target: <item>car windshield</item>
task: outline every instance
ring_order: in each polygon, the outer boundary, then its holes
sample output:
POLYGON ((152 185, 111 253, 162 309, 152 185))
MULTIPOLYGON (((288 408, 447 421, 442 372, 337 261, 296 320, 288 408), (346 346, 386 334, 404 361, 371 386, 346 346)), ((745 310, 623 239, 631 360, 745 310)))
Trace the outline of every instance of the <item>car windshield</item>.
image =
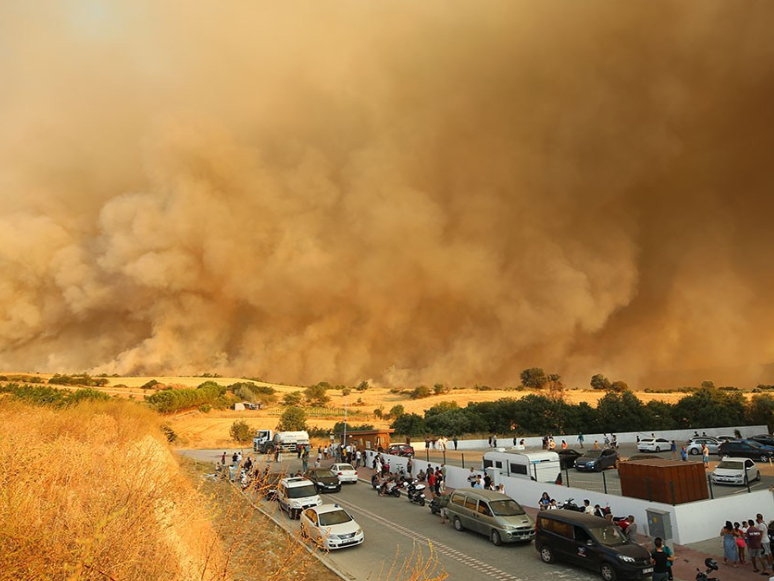
POLYGON ((342 471, 351 471, 355 469, 349 464, 338 464, 337 466, 337 470, 342 471))
POLYGON ((315 487, 311 483, 306 485, 296 487, 288 488, 287 492, 289 498, 301 498, 313 496, 317 494, 315 487))
POLYGON ((329 470, 318 470, 312 473, 318 478, 332 478, 336 476, 329 470))
POLYGON ((598 458, 602 455, 602 450, 590 450, 583 455, 583 458, 598 458))
POLYGON ((591 535, 600 543, 603 545, 611 547, 620 546, 626 544, 626 542, 619 528, 615 526, 610 525, 608 526, 594 527, 590 528, 591 535))
POLYGON ((717 468, 722 469, 739 470, 743 470, 743 463, 734 461, 722 461, 718 464, 717 468))
POLYGON ((338 510, 319 514, 319 518, 320 526, 328 526, 346 523, 354 519, 345 511, 340 509, 338 510))
POLYGON ((501 516, 516 516, 525 514, 524 509, 515 501, 511 499, 506 500, 492 501, 489 504, 494 515, 501 516))

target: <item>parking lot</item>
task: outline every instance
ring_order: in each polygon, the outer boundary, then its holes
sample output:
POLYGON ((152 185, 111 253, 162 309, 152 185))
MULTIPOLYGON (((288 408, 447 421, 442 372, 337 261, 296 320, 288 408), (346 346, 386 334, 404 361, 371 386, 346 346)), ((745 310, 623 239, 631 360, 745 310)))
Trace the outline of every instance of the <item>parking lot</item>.
MULTIPOLYGON (((601 472, 580 472, 572 468, 562 470, 562 485, 621 496, 621 483, 617 469, 608 469, 601 472)), ((473 450, 447 450, 443 452, 436 450, 417 450, 417 458, 439 464, 444 463, 451 466, 473 467, 477 469, 481 469, 483 456, 490 448, 484 448, 473 450)), ((749 490, 754 491, 768 488, 774 484, 774 466, 766 463, 755 462, 761 473, 760 481, 750 483, 749 490)), ((748 493, 747 486, 731 486, 715 485, 708 482, 710 497, 714 498, 730 495, 748 493)), ((627 459, 631 456, 639 453, 635 444, 621 444, 618 450, 621 460, 627 459)), ((720 459, 718 455, 711 455, 707 476, 716 467, 720 459)), ((657 453, 647 453, 666 459, 671 459, 673 454, 669 451, 657 453)), ((688 462, 702 462, 701 457, 689 455, 688 462)), ((589 445, 582 449, 576 446, 569 447, 581 453, 589 449, 589 445)), ((523 452, 542 452, 542 448, 528 448, 523 452)), ((678 449, 683 443, 678 442, 678 449)), ((679 452, 675 459, 679 460, 679 452)))

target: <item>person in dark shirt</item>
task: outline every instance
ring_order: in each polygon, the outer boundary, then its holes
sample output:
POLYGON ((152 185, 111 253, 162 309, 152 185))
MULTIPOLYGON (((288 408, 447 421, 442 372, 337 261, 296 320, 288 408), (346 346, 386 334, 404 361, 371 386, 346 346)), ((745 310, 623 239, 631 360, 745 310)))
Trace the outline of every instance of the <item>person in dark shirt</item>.
POLYGON ((663 541, 660 537, 656 537, 654 541, 654 549, 651 554, 651 560, 654 566, 653 570, 652 581, 668 581, 669 575, 669 565, 675 558, 664 551, 663 541))

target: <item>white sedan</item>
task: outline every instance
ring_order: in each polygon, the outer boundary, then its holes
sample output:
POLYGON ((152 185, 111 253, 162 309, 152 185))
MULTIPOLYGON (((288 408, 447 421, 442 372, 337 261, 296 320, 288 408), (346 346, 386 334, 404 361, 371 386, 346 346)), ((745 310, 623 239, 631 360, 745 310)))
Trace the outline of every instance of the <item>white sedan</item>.
POLYGON ((645 439, 641 439, 637 445, 638 451, 643 452, 654 452, 669 451, 671 447, 671 443, 669 440, 662 438, 647 438, 645 439))
POLYGON ((336 463, 330 466, 330 470, 338 477, 339 481, 343 483, 345 482, 358 483, 358 476, 356 471, 351 464, 345 463, 336 463))
POLYGON ((337 549, 362 544, 364 540, 363 530, 347 511, 335 504, 327 504, 310 508, 301 513, 300 522, 302 535, 309 538, 320 547, 329 550, 337 549))

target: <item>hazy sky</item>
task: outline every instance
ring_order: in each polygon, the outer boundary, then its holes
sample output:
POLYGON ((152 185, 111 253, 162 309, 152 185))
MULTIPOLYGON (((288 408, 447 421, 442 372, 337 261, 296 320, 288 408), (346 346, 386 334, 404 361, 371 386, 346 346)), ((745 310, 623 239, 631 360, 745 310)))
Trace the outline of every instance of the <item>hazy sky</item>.
POLYGON ((655 2, 384 1, 278 2, 70 1, 0 3, 0 368, 17 371, 82 371, 151 374, 229 373, 289 382, 373 382, 398 385, 425 382, 516 384, 520 370, 535 365, 563 375, 571 385, 586 385, 594 372, 644 388, 651 377, 673 370, 721 370, 710 379, 744 386, 774 382, 760 367, 774 361, 774 247, 771 222, 774 215, 774 3, 745 1, 655 2))

